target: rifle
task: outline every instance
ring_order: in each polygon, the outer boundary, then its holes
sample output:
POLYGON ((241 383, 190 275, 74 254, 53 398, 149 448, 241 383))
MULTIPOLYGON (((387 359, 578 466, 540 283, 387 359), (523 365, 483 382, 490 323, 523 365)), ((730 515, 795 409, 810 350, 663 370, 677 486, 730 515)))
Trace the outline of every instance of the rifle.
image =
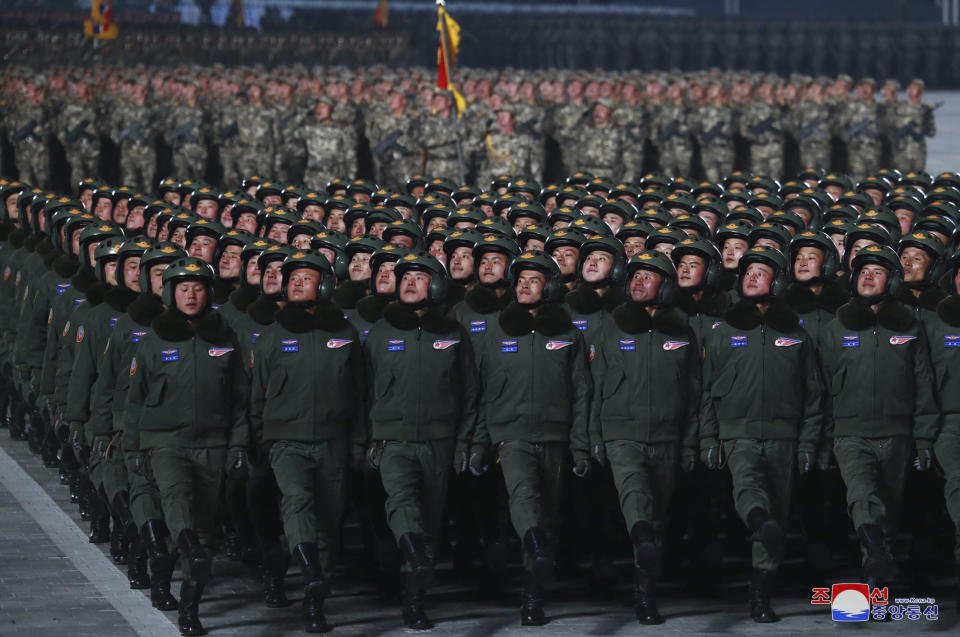
POLYGON ((923 140, 923 136, 916 126, 916 122, 910 122, 894 130, 894 138, 899 141, 906 137, 911 139, 916 142, 920 142, 923 140))
POLYGON ((639 133, 645 129, 642 124, 632 123, 625 128, 626 135, 629 141, 635 144, 642 144, 644 141, 644 137, 639 133))
POLYGON ((194 127, 197 123, 191 120, 177 127, 166 132, 164 136, 167 141, 172 145, 173 144, 182 137, 185 137, 187 142, 192 143, 197 143, 197 139, 191 132, 194 127))
POLYGON ((82 136, 90 122, 89 119, 84 119, 76 125, 73 129, 69 130, 65 136, 65 141, 69 144, 73 143, 82 136))
POLYGON ((524 131, 528 133, 535 139, 541 139, 541 134, 535 131, 534 128, 538 121, 538 118, 534 117, 521 123, 516 126, 516 131, 519 132, 524 131))
POLYGON ((399 138, 403 135, 403 130, 396 130, 388 135, 385 139, 376 144, 373 150, 378 156, 382 156, 386 154, 386 152, 394 148, 398 149, 401 153, 405 155, 409 153, 408 149, 398 142, 399 138))
POLYGON ((867 119, 865 119, 853 124, 844 131, 844 136, 847 141, 851 140, 858 136, 863 135, 875 140, 878 136, 876 130, 872 128, 875 124, 875 122, 867 119))
POLYGON ((827 122, 826 118, 818 118, 803 126, 800 130, 798 135, 800 139, 805 139, 813 137, 824 139, 829 139, 829 134, 820 127, 827 122))
POLYGON ((749 126, 748 130, 753 137, 758 138, 768 130, 773 128, 772 125, 776 117, 775 115, 772 115, 753 126, 749 126))
POLYGON ((35 136, 34 130, 39 123, 34 119, 21 128, 14 132, 11 136, 11 141, 14 143, 19 143, 31 136, 35 136))
POLYGON ((657 141, 659 145, 663 145, 667 141, 673 137, 679 135, 679 122, 676 120, 672 120, 669 125, 657 134, 657 141))
POLYGON ((239 129, 238 124, 235 122, 227 126, 222 127, 218 133, 218 137, 221 142, 224 142, 238 135, 239 133, 239 129))
POLYGON ((711 143, 715 138, 722 138, 729 139, 729 137, 724 133, 722 129, 725 122, 722 120, 715 123, 711 128, 704 132, 702 140, 702 145, 705 146, 711 143))
POLYGON ((297 110, 294 109, 289 113, 281 118, 278 123, 278 128, 279 132, 283 132, 290 122, 297 114, 297 110))
POLYGON ((136 141, 144 141, 144 136, 140 122, 136 122, 119 130, 117 137, 117 143, 121 144, 128 139, 132 138, 136 141))

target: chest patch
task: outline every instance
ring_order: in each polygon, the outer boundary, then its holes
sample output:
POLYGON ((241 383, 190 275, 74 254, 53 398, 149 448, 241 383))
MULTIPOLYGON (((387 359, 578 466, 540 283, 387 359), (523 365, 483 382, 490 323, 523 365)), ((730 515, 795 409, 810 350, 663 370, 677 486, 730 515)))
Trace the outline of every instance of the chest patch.
POLYGON ((281 340, 281 352, 299 352, 299 344, 298 340, 294 339, 281 340))
POLYGON ((161 360, 164 362, 173 362, 179 360, 179 349, 173 349, 161 350, 161 360))
POLYGON ((68 290, 71 286, 71 284, 67 283, 65 284, 57 284, 56 288, 56 292, 58 295, 62 294, 68 290))
POLYGON ((889 340, 891 345, 901 345, 909 342, 916 339, 916 336, 891 336, 889 340))
POLYGON ((433 349, 438 350, 445 350, 459 343, 459 340, 435 340, 433 344, 433 349))
POLYGON ((549 351, 553 351, 562 349, 568 347, 574 343, 571 341, 565 341, 553 340, 546 343, 545 348, 549 351))
POLYGON ((580 319, 578 320, 573 320, 572 323, 574 327, 581 331, 586 331, 588 328, 588 320, 584 319, 580 319))
POLYGON ((518 341, 514 340, 502 340, 501 343, 501 352, 506 353, 516 353, 518 350, 518 341))
POLYGON ((469 327, 471 333, 480 333, 486 331, 486 320, 479 320, 477 321, 471 321, 469 327))
POLYGON ((730 347, 746 347, 748 344, 748 337, 745 335, 731 335, 730 347))
POLYGON ((619 339, 619 351, 635 351, 636 347, 635 343, 635 339, 619 339))
POLYGON ((352 343, 352 340, 346 339, 329 339, 326 344, 327 348, 332 349, 336 349, 341 348, 347 345, 352 343))
POLYGON ((221 348, 211 347, 208 351, 208 355, 211 357, 220 357, 228 353, 232 352, 235 348, 221 348))
POLYGON ((392 339, 387 341, 387 351, 392 352, 405 351, 405 339, 392 339))
POLYGON ((251 344, 255 344, 261 333, 262 332, 253 332, 251 335, 251 344))
POLYGON ((944 347, 960 347, 960 334, 956 335, 948 335, 950 334, 944 336, 944 347))
POLYGON ((780 337, 774 341, 774 345, 778 347, 789 347, 800 344, 804 341, 784 337, 780 337))
POLYGON ((860 340, 859 335, 844 335, 842 339, 842 347, 860 347, 860 340))
POLYGON ((146 331, 134 331, 131 335, 132 343, 138 343, 147 333, 146 331))
POLYGON ((689 345, 689 342, 679 341, 665 341, 662 347, 666 351, 670 351, 677 350, 689 345))

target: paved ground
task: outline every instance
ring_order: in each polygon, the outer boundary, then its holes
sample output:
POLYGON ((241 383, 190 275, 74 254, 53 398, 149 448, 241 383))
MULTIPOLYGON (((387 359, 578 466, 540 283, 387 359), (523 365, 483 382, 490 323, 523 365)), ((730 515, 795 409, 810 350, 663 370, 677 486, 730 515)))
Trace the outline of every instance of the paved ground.
POLYGON ((925 93, 924 101, 933 104, 943 104, 936 112, 937 135, 928 141, 928 158, 926 170, 933 175, 946 171, 960 171, 960 121, 960 92, 941 92, 925 93))
MULTIPOLYGON (((0 635, 111 635, 174 635, 176 615, 153 610, 144 592, 128 590, 125 574, 104 555, 105 547, 90 545, 86 538, 87 523, 81 522, 54 470, 45 469, 23 444, 11 441, 4 429, 0 438, 0 635)), ((488 635, 549 635, 694 634, 835 634, 839 631, 894 632, 944 631, 957 634, 960 622, 948 597, 948 579, 937 579, 929 590, 910 590, 908 594, 939 597, 944 602, 939 619, 846 626, 832 623, 827 607, 810 605, 810 588, 797 575, 800 561, 795 560, 773 601, 783 620, 775 625, 757 625, 745 618, 743 565, 732 565, 732 579, 711 596, 691 597, 678 577, 667 577, 661 595, 661 609, 668 621, 662 627, 639 627, 631 615, 626 584, 608 593, 563 580, 550 592, 547 610, 551 623, 540 629, 518 627, 514 592, 499 601, 481 600, 476 592, 452 581, 448 570, 441 568, 439 588, 432 595, 429 611, 437 626, 433 634, 478 637, 488 635)), ((282 610, 262 607, 258 586, 242 567, 217 555, 215 575, 201 606, 201 617, 212 635, 280 636, 301 634, 298 613, 300 577, 291 572, 286 591, 296 605, 282 610)), ((337 635, 387 635, 412 633, 401 628, 398 607, 381 603, 372 591, 343 573, 336 594, 328 603, 328 615, 337 635)), ((846 581, 857 581, 852 571, 846 581)))

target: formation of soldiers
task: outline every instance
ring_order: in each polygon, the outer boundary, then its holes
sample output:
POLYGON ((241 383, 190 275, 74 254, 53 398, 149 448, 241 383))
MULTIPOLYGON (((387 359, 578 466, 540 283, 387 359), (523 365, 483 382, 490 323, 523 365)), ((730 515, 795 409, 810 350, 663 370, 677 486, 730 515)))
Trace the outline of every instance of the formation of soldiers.
POLYGON ((803 166, 822 166, 864 179, 886 164, 911 172, 925 168, 926 138, 935 135, 934 108, 922 102, 924 81, 911 80, 903 99, 895 79, 879 87, 871 78, 779 76, 737 72, 599 73, 547 70, 541 72, 464 70, 459 74, 466 106, 458 119, 452 95, 433 91, 434 71, 425 69, 298 67, 268 73, 259 68, 189 67, 168 69, 143 66, 124 68, 54 67, 43 75, 21 67, 5 67, 0 76, 0 132, 13 152, 5 164, 30 183, 51 188, 54 155, 64 154, 72 184, 89 174, 106 174, 138 190, 146 190, 163 174, 189 175, 232 186, 250 174, 270 174, 283 182, 321 189, 327 175, 361 175, 398 189, 414 174, 440 174, 477 184, 502 173, 527 175, 544 182, 558 179, 578 168, 619 181, 633 181, 652 169, 716 182, 736 168, 781 179, 803 166))
MULTIPOLYGON (((776 574, 787 555, 799 549, 821 578, 831 577, 838 552, 855 553, 844 538, 855 532, 864 581, 875 587, 899 584, 901 528, 932 545, 941 532, 960 537, 960 390, 954 370, 960 350, 960 175, 881 170, 857 183, 844 174, 806 168, 791 182, 735 171, 712 183, 648 172, 638 184, 613 182, 581 171, 546 189, 527 177, 503 175, 484 191, 440 177, 414 176, 397 192, 363 179, 331 179, 319 193, 247 176, 233 194, 189 180, 163 179, 154 198, 86 176, 73 193, 59 194, 6 178, 0 182, 4 216, 0 241, 0 410, 11 433, 57 469, 91 527, 90 542, 110 544, 110 556, 127 567, 131 588, 149 588, 154 607, 178 611, 182 635, 203 634, 198 608, 217 547, 261 573, 266 606, 285 607, 284 579, 293 560, 304 578, 303 622, 308 633, 329 631, 324 608, 340 553, 340 530, 346 515, 358 519, 376 582, 385 587, 401 572, 404 625, 429 629, 425 601, 443 545, 454 546, 454 566, 483 587, 503 585, 515 538, 522 554, 521 624, 545 624, 544 591, 559 566, 588 560, 599 574, 627 539, 633 553, 635 617, 643 624, 660 624, 656 582, 687 559, 701 581, 722 572, 726 541, 750 535, 749 614, 757 623, 778 621, 770 600, 776 574), (799 510, 800 549, 787 541, 791 508, 799 510), (169 590, 178 555, 183 583, 177 600, 169 590)), ((909 575, 933 570, 911 549, 909 575)))

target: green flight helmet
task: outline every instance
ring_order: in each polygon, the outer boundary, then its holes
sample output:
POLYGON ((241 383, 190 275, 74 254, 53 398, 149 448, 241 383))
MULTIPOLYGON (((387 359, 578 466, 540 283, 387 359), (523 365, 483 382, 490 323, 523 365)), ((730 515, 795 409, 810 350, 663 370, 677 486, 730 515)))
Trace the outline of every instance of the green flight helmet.
POLYGON ((504 218, 500 216, 496 216, 485 219, 479 223, 476 229, 483 234, 495 234, 512 239, 516 238, 516 233, 512 225, 504 218))
POLYGON ((681 258, 686 255, 699 256, 704 262, 704 275, 700 284, 692 288, 687 289, 696 290, 715 287, 719 281, 722 271, 722 260, 720 252, 712 242, 703 238, 699 239, 687 238, 677 244, 671 254, 671 258, 675 265, 679 265, 681 258))
POLYGON ((247 268, 251 259, 259 259, 259 257, 273 242, 266 239, 257 238, 245 244, 241 252, 241 271, 240 280, 243 285, 252 285, 247 278, 247 268))
POLYGON ((91 243, 102 241, 109 237, 117 237, 122 240, 124 235, 121 227, 112 222, 97 221, 84 227, 80 234, 79 240, 80 244, 80 252, 79 259, 82 265, 93 268, 95 264, 90 261, 89 251, 87 248, 91 243))
POLYGON ((873 244, 860 250, 852 260, 851 271, 849 282, 851 295, 870 305, 886 299, 895 299, 899 297, 904 287, 904 272, 902 264, 898 255, 890 246, 873 244), (887 281, 884 290, 880 294, 867 297, 860 296, 857 291, 857 281, 863 267, 868 264, 876 264, 886 269, 888 273, 887 281))
POLYGON ((644 250, 632 257, 627 263, 624 281, 624 295, 625 299, 631 299, 630 290, 630 282, 638 270, 648 270, 658 273, 663 277, 655 299, 642 304, 664 306, 672 305, 675 301, 678 289, 677 281, 678 277, 676 268, 670 257, 654 250, 644 250))
POLYGON ((542 303, 560 303, 567 289, 563 282, 559 267, 553 258, 543 252, 530 250, 523 252, 512 261, 507 270, 507 280, 512 298, 516 301, 516 289, 520 272, 527 270, 534 270, 543 274, 546 278, 546 283, 543 292, 542 303))
POLYGON ((346 255, 344 247, 348 241, 347 237, 344 233, 334 230, 327 229, 315 235, 311 242, 311 248, 316 251, 323 249, 331 250, 334 254, 334 259, 332 265, 335 274, 338 280, 345 280, 348 276, 349 260, 346 255))
POLYGON ((793 236, 789 232, 783 225, 765 221, 751 229, 750 234, 750 240, 751 246, 755 245, 757 240, 763 238, 772 240, 778 244, 778 248, 781 252, 786 250, 793 236))
POLYGON ((176 309, 175 302, 175 287, 178 283, 186 281, 200 281, 205 285, 207 292, 207 308, 213 301, 213 284, 216 277, 212 266, 201 259, 187 256, 174 259, 163 273, 163 284, 162 303, 170 310, 176 309))
POLYGON ((580 247, 577 266, 577 274, 581 283, 590 288, 596 288, 618 286, 622 285, 625 276, 626 256, 622 242, 614 237, 606 237, 594 236, 586 240, 580 247), (612 256, 612 264, 608 276, 596 282, 587 282, 583 277, 583 270, 589 255, 595 252, 604 252, 612 256))
POLYGON ((396 236, 405 236, 410 238, 413 243, 413 249, 418 249, 422 246, 424 239, 422 228, 415 222, 411 220, 401 220, 393 222, 386 227, 381 234, 382 239, 388 243, 396 236))
POLYGON ((921 281, 915 282, 903 282, 907 288, 922 288, 937 283, 948 266, 943 243, 936 237, 929 233, 922 230, 914 230, 901 238, 898 244, 897 253, 902 257, 904 250, 909 247, 917 248, 924 251, 931 260, 921 281))
POLYGON ((757 263, 763 264, 772 268, 774 272, 769 291, 763 298, 774 299, 779 298, 785 293, 789 283, 789 265, 785 256, 781 251, 763 246, 753 246, 742 255, 738 265, 738 292, 742 298, 757 298, 749 296, 744 293, 745 273, 750 264, 757 263))
POLYGON ((118 252, 123 240, 122 236, 110 236, 105 238, 99 243, 94 251, 95 272, 97 279, 101 282, 106 282, 105 269, 106 263, 118 260, 118 252))
POLYGON ((335 276, 331 265, 325 256, 310 250, 296 250, 284 259, 281 266, 282 284, 282 298, 288 301, 288 286, 292 272, 301 268, 309 268, 316 271, 320 274, 320 280, 318 286, 318 302, 326 302, 330 300, 335 286, 335 276))
POLYGON ((398 289, 402 278, 408 271, 418 271, 425 272, 430 275, 431 279, 428 290, 427 304, 441 303, 445 298, 447 287, 447 274, 441 263, 434 257, 424 250, 417 250, 408 253, 399 260, 395 268, 395 276, 397 281, 398 289))
POLYGON ((590 215, 582 215, 575 220, 568 228, 575 228, 579 229, 589 236, 596 236, 613 237, 612 229, 598 217, 590 215))
POLYGON ((808 282, 808 284, 817 282, 832 281, 835 277, 840 268, 839 254, 835 244, 826 234, 809 230, 796 235, 790 242, 787 255, 789 263, 789 275, 791 280, 795 280, 794 266, 800 249, 804 247, 810 247, 818 249, 822 252, 823 258, 820 273, 808 282))
MULTIPOLYGON (((118 286, 123 286, 130 287, 129 283, 126 279, 124 272, 125 262, 131 258, 142 258, 145 252, 154 246, 154 241, 142 236, 135 238, 131 238, 122 242, 117 252, 117 265, 116 278, 118 286)), ((139 274, 137 280, 139 284, 139 274)))

